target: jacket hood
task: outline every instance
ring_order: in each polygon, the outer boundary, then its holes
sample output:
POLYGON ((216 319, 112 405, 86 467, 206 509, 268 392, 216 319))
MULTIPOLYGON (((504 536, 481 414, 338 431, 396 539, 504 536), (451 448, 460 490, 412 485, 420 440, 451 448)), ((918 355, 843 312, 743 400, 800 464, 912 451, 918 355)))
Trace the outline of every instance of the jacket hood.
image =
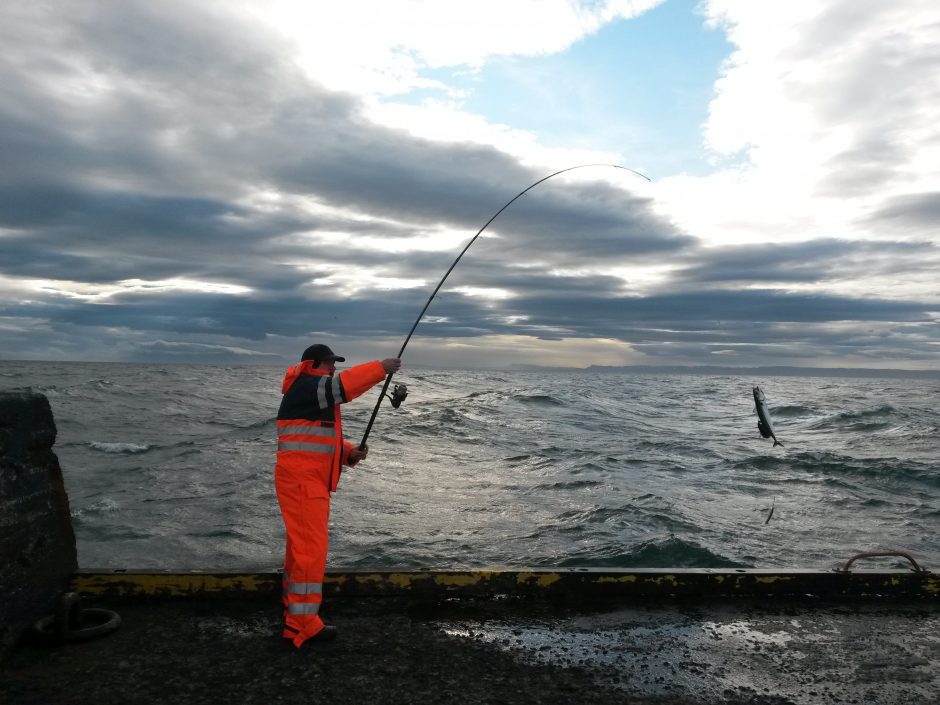
POLYGON ((302 375, 327 375, 328 373, 324 371, 315 369, 314 360, 306 360, 287 369, 282 385, 282 394, 286 393, 297 379, 302 375))

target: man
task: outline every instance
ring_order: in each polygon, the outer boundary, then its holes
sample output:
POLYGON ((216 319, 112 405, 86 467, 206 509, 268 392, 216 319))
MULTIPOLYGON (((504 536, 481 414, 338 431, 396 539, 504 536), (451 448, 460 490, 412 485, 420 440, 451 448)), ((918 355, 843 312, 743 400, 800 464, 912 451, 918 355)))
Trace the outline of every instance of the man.
POLYGON ((283 583, 283 595, 285 627, 282 635, 299 648, 306 640, 329 641, 336 637, 336 627, 325 625, 319 615, 328 544, 328 523, 330 496, 336 489, 343 465, 354 466, 367 456, 367 448, 360 449, 342 438, 340 405, 357 397, 401 368, 400 358, 390 358, 354 366, 335 376, 336 363, 345 361, 324 344, 315 344, 305 349, 300 363, 288 369, 282 385, 283 396, 277 416, 278 444, 275 472, 275 486, 287 534, 283 583))

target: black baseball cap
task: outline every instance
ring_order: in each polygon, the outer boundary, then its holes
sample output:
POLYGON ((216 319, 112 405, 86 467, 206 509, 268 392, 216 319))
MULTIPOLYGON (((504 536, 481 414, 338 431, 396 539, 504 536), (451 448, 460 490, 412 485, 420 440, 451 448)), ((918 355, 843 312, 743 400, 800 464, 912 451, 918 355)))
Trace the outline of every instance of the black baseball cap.
POLYGON ((311 360, 319 362, 333 361, 344 362, 347 358, 335 355, 331 349, 327 345, 321 344, 314 344, 305 349, 301 357, 301 361, 311 360))

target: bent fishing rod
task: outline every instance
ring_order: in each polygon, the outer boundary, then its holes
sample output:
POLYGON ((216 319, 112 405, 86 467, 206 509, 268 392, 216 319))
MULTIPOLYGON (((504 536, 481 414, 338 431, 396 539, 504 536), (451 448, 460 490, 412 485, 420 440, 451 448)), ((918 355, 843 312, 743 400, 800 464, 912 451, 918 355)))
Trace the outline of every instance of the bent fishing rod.
MULTIPOLYGON (((526 193, 540 184, 563 173, 578 169, 589 167, 607 167, 619 169, 630 172, 651 182, 649 177, 639 172, 629 168, 614 164, 597 163, 573 166, 555 172, 538 180, 517 194, 497 211, 479 230, 463 249, 448 269, 429 297, 410 330, 402 345, 397 357, 401 358, 411 338, 434 298, 458 263, 464 255, 478 238, 495 219, 514 202, 526 193)), ((393 377, 394 372, 390 372, 387 376, 361 441, 358 447, 361 450, 365 449, 367 440, 393 377)), ((407 394, 404 385, 396 385, 396 390, 389 398, 395 408, 399 407, 407 394)))

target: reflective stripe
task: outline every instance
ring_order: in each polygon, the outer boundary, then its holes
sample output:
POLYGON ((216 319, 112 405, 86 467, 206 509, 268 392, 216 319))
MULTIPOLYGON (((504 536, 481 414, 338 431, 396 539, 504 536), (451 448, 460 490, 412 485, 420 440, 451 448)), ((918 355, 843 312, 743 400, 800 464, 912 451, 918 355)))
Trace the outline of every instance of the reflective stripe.
POLYGON ((346 401, 341 380, 338 376, 330 379, 331 388, 335 404, 336 403, 343 403, 346 401))
POLYGON ((306 435, 336 437, 336 432, 334 428, 307 426, 286 426, 282 427, 278 427, 278 435, 306 435))
POLYGON ((328 406, 326 395, 326 381, 324 377, 318 377, 316 385, 317 389, 317 400, 320 409, 326 409, 328 406))
POLYGON ((322 454, 332 455, 334 452, 334 444, 296 442, 278 441, 277 451, 301 451, 322 454))
POLYGON ((301 595, 308 594, 322 594, 322 583, 292 583, 288 583, 288 593, 301 595))
POLYGON ((318 614, 320 603, 289 603, 287 610, 288 614, 313 615, 318 614))

